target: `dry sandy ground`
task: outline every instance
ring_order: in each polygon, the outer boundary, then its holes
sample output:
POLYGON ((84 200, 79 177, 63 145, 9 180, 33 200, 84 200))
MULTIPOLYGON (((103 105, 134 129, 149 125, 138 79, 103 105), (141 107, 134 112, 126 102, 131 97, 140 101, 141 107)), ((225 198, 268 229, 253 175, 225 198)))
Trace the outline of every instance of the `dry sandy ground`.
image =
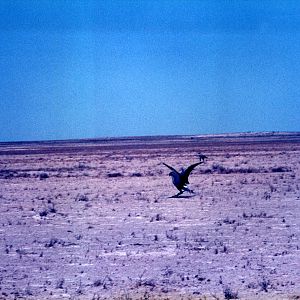
POLYGON ((241 299, 300 299, 300 134, 270 134, 257 135, 137 138, 118 140, 113 139, 63 142, 0 144, 0 299, 241 299), (190 186, 196 194, 183 194, 183 198, 168 198, 177 193, 168 175, 169 171, 161 162, 165 162, 178 169, 198 161, 197 154, 200 150, 209 157, 205 164, 198 166, 190 177, 190 186))

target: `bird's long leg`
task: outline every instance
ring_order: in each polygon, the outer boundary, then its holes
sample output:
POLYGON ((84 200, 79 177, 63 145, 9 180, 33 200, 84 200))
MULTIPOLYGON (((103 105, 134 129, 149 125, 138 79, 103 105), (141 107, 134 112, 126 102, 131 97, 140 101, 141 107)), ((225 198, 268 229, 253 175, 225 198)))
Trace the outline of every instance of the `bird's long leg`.
POLYGON ((175 196, 177 197, 183 193, 183 191, 181 191, 175 196))
POLYGON ((190 188, 184 187, 184 191, 186 191, 190 193, 194 194, 194 191, 189 189, 190 188))
POLYGON ((176 198, 180 196, 184 191, 183 190, 181 191, 177 194, 170 197, 171 198, 176 198))

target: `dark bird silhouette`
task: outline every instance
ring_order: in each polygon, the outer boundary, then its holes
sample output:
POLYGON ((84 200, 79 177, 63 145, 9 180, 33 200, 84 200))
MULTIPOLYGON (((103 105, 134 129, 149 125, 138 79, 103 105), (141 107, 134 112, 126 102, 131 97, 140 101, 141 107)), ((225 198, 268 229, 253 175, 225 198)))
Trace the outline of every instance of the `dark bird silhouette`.
POLYGON ((198 155, 200 162, 204 162, 205 160, 205 159, 209 158, 207 156, 201 153, 198 153, 198 155))
POLYGON ((162 163, 172 171, 169 174, 169 176, 172 176, 172 181, 175 186, 179 191, 179 193, 171 197, 177 197, 183 193, 185 191, 192 193, 195 193, 186 186, 189 184, 188 177, 195 167, 204 162, 201 161, 199 162, 191 165, 186 169, 182 169, 180 173, 170 166, 165 163, 162 163))

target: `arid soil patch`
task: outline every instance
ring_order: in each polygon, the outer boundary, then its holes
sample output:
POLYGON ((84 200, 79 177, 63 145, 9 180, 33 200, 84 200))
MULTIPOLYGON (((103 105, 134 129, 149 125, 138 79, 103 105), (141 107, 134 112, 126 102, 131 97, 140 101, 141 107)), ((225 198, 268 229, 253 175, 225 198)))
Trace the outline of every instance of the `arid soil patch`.
POLYGON ((265 136, 209 138, 184 137, 168 138, 97 141, 5 144, 0 145, 0 299, 241 299, 300 299, 300 135, 272 136, 265 136), (168 175, 169 171, 161 162, 165 162, 179 170, 198 161, 197 153, 201 151, 208 156, 208 161, 196 168, 190 177, 190 186, 196 194, 185 194, 180 198, 168 198, 177 192, 168 175))

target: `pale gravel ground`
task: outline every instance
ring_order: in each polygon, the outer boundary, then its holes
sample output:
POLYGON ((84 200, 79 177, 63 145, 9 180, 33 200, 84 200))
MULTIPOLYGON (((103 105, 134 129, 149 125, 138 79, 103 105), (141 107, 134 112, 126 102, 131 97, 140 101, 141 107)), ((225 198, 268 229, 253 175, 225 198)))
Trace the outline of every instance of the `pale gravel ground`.
POLYGON ((10 155, 0 155, 0 169, 3 175, 0 182, 0 299, 199 299, 224 299, 226 287, 240 299, 300 299, 300 155, 300 144, 225 146, 206 147, 196 146, 177 148, 176 143, 167 148, 157 149, 90 150, 86 152, 10 155), (179 169, 197 161, 196 154, 201 149, 210 159, 194 171, 190 177, 191 187, 197 194, 183 198, 167 198, 177 192, 168 176, 169 170, 162 165, 163 161, 179 169), (284 167, 286 172, 276 172, 271 168, 284 167), (251 169, 253 173, 241 173, 241 169, 251 169), (45 172, 49 177, 42 180, 38 177, 45 172), (232 171, 228 174, 222 174, 222 168, 232 171), (116 178, 107 176, 120 173, 116 178), (206 174, 205 170, 215 170, 206 174))

